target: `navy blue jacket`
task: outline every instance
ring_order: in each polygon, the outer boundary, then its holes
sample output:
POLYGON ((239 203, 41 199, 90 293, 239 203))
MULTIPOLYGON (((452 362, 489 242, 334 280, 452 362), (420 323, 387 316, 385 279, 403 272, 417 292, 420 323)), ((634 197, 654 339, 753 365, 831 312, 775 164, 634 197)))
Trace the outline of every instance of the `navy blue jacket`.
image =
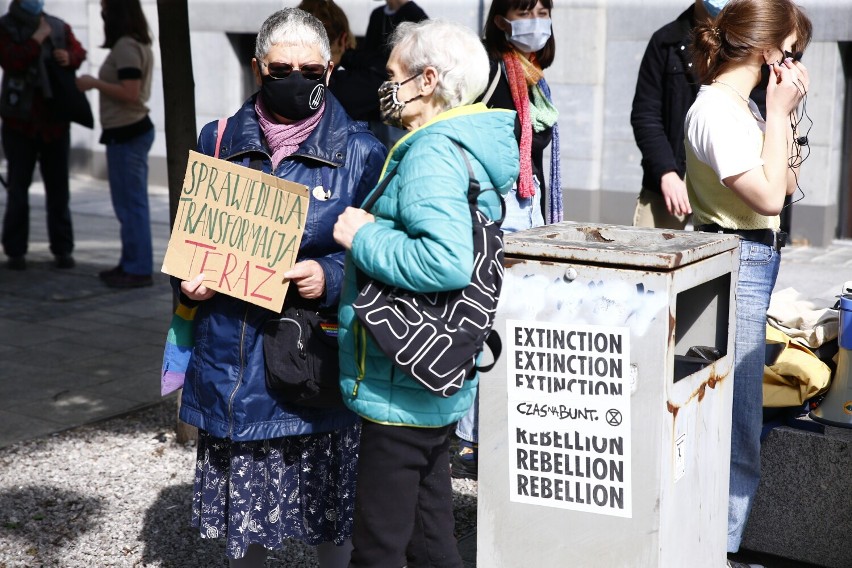
POLYGON ((631 116, 631 122, 635 138, 642 155, 643 180, 642 188, 661 194, 660 181, 663 174, 674 170, 683 179, 686 169, 684 142, 684 121, 687 111, 695 100, 700 86, 693 74, 690 50, 690 36, 695 20, 693 4, 674 21, 662 27, 652 35, 640 65, 631 116))
MULTIPOLYGON (((276 314, 268 310, 220 293, 201 303, 195 318, 194 350, 187 370, 180 412, 180 419, 217 437, 241 441, 258 440, 334 430, 354 423, 358 418, 347 409, 315 409, 288 404, 266 388, 262 336, 263 324, 276 314)), ((298 260, 316 260, 323 268, 327 290, 321 302, 323 307, 337 306, 342 282, 344 252, 332 239, 332 228, 338 216, 347 206, 358 205, 376 184, 386 156, 386 149, 369 131, 365 123, 352 121, 328 91, 324 113, 314 130, 296 152, 283 160, 273 173, 270 153, 257 120, 254 97, 250 98, 235 115, 228 119, 220 147, 220 159, 257 168, 287 180, 306 185, 312 191, 298 260), (328 200, 318 200, 313 189, 320 185, 328 194, 328 200)), ((202 128, 197 151, 214 156, 218 127, 216 121, 202 128)))

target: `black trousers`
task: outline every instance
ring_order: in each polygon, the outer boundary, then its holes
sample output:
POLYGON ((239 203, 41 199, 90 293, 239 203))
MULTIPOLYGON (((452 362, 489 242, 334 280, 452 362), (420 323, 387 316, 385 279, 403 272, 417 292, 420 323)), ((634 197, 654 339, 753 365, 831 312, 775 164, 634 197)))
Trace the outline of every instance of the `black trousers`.
POLYGON ((382 425, 363 420, 358 470, 353 538, 354 550, 349 568, 459 568, 463 566, 454 532, 452 489, 449 465, 449 433, 452 425, 439 428, 421 428, 382 425))
POLYGON ((8 192, 2 232, 2 245, 7 256, 16 257, 25 255, 28 249, 29 229, 29 191, 36 162, 38 160, 45 190, 48 235, 51 252, 55 255, 70 255, 74 246, 72 222, 70 207, 69 175, 70 129, 57 141, 44 142, 37 138, 31 138, 3 124, 2 129, 2 142, 8 165, 8 192))

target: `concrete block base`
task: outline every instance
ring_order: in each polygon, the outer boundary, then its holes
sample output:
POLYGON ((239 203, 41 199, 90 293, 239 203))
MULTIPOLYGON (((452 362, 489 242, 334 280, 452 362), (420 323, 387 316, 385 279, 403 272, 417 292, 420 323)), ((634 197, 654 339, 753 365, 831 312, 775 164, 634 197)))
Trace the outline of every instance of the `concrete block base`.
POLYGON ((747 549, 831 568, 849 568, 852 564, 852 540, 849 532, 852 525, 852 429, 826 427, 823 433, 782 426, 771 431, 762 445, 762 476, 756 499, 749 520, 742 546, 747 549))

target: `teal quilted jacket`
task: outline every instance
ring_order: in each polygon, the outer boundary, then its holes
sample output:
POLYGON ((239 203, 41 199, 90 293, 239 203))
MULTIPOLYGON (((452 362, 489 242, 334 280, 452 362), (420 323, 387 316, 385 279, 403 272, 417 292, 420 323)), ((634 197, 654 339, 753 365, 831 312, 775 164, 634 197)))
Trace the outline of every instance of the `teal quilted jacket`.
POLYGON ((351 305, 358 292, 354 266, 376 280, 417 292, 428 292, 458 289, 468 286, 473 269, 472 224, 467 200, 468 176, 463 158, 451 140, 457 141, 466 151, 477 178, 483 189, 495 188, 480 197, 480 208, 494 220, 500 217, 500 196, 511 188, 518 174, 519 156, 514 130, 515 111, 489 110, 481 103, 446 111, 401 139, 391 151, 381 176, 393 175, 388 187, 372 208, 376 221, 363 226, 356 234, 346 262, 343 290, 340 305, 340 350, 341 388, 346 405, 365 419, 384 424, 435 427, 453 423, 466 413, 474 399, 477 377, 468 380, 459 392, 448 398, 442 398, 428 392, 414 380, 396 369, 367 334, 362 332, 351 305))

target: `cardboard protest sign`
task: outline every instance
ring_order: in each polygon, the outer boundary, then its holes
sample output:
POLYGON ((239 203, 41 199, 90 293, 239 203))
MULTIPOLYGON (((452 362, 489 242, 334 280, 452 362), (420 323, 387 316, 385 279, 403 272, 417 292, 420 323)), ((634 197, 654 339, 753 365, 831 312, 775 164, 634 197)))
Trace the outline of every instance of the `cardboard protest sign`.
POLYGON ((294 265, 303 233, 309 202, 308 190, 305 186, 195 152, 190 152, 174 224, 161 271, 188 281, 203 272, 207 287, 280 313, 289 282, 281 276, 294 265))

